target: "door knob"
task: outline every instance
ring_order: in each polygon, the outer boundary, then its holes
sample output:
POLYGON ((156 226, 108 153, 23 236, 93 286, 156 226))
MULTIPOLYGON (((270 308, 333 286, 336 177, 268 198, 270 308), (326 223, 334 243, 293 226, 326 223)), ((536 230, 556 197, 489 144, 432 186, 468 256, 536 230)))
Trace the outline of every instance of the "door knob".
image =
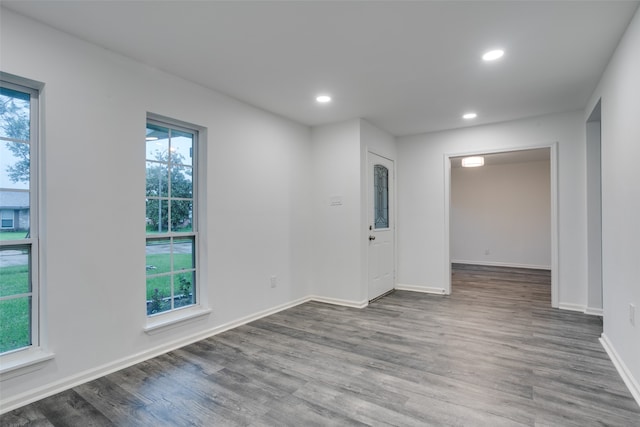
POLYGON ((371 236, 371 234, 369 237, 369 241, 375 240, 376 237, 375 236, 371 236))

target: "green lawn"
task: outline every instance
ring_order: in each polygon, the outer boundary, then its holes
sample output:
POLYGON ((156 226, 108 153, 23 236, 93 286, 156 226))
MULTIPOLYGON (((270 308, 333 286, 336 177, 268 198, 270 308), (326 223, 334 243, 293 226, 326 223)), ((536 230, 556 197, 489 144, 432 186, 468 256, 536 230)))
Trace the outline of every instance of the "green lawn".
MULTIPOLYGON (((160 276, 158 277, 147 277, 146 296, 147 300, 151 300, 157 288, 161 297, 167 297, 171 296, 170 276, 160 276)), ((170 271, 170 258, 168 254, 155 254, 146 256, 146 265, 156 267, 148 270, 146 274, 151 275, 170 271)), ((189 269, 193 267, 191 254, 174 254, 174 271, 178 271, 182 269, 189 269)), ((192 272, 182 274, 178 274, 176 280, 174 293, 177 295, 181 294, 179 287, 179 278, 183 277, 191 282, 192 272)))
MULTIPOLYGON (((30 313, 30 297, 22 297, 15 299, 0 301, 0 353, 28 346, 31 340, 30 313)), ((29 272, 28 265, 0 267, 0 296, 6 296, 27 293, 29 292, 29 272)), ((170 276, 162 276, 147 278, 146 295, 147 301, 152 299, 156 288, 161 298, 171 296, 170 276)), ((155 254, 147 256, 147 265, 151 265, 157 268, 148 271, 149 274, 170 271, 170 257, 165 254, 155 254)), ((188 290, 192 292, 193 277, 192 272, 175 274, 174 294, 178 296, 182 294, 181 283, 186 284, 188 290)), ((192 268, 192 254, 174 254, 174 269, 192 268)), ((170 308, 170 304, 162 308, 163 312, 170 308)))
MULTIPOLYGON (((161 230, 163 231, 158 231, 157 226, 155 227, 151 225, 147 224, 146 227, 146 233, 151 235, 163 233, 167 233, 166 229, 161 230)), ((189 226, 176 228, 173 232, 184 233, 193 231, 192 230, 192 228, 190 224, 189 226)))
POLYGON ((28 233, 27 231, 0 231, 0 240, 6 241, 9 240, 18 240, 25 239, 28 233))
POLYGON ((8 300, 0 301, 0 353, 24 347, 30 345, 30 297, 25 297, 8 300))
POLYGON ((19 265, 21 266, 0 267, 0 297, 5 296, 25 293, 29 292, 29 270, 27 265, 19 265))
MULTIPOLYGON (((0 353, 12 350, 26 346, 30 344, 30 297, 23 297, 15 299, 0 301, 0 353)), ((29 292, 29 270, 27 265, 0 267, 0 296, 6 296, 25 293, 29 292)))

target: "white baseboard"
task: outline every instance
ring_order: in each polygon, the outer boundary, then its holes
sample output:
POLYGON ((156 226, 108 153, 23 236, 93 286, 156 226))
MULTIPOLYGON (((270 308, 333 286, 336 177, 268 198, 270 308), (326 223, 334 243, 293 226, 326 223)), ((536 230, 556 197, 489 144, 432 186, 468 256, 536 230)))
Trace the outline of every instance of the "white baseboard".
POLYGON ((310 296, 308 300, 336 305, 345 306, 355 308, 363 308, 368 306, 368 300, 360 301, 355 301, 339 299, 326 297, 316 296, 310 296))
POLYGON ((562 310, 574 311, 578 312, 585 313, 586 309, 587 308, 583 305, 566 303, 559 303, 558 308, 562 310))
POLYGON ((604 313, 603 309, 601 308, 596 308, 586 307, 584 311, 585 314, 598 316, 603 317, 604 313))
POLYGON ((600 341, 627 387, 638 404, 640 406, 640 383, 634 378, 624 362, 620 357, 606 335, 602 332, 600 341))
POLYGON ((579 312, 589 315, 599 316, 603 317, 603 309, 593 308, 587 307, 583 305, 577 304, 563 303, 559 303, 558 308, 562 310, 572 311, 579 312))
POLYGON ((0 415, 28 404, 112 373, 144 361, 218 334, 245 324, 298 305, 311 300, 310 296, 299 299, 273 307, 209 329, 196 333, 184 338, 166 343, 162 345, 103 365, 71 376, 2 400, 0 404, 0 415))
POLYGON ((395 287, 396 290, 410 291, 417 292, 428 293, 432 294, 445 295, 446 293, 445 289, 443 288, 432 287, 415 285, 401 284, 396 284, 395 287))
POLYGON ((503 262, 475 261, 463 260, 453 260, 452 258, 451 263, 462 264, 474 265, 485 266, 506 267, 517 268, 536 269, 545 270, 551 270, 551 266, 536 265, 530 264, 509 263, 503 262))

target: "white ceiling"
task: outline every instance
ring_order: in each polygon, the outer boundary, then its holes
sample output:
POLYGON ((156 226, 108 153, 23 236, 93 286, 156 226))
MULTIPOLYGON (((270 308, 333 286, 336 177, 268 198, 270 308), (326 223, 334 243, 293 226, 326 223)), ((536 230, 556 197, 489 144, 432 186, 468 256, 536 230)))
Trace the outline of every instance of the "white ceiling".
POLYGON ((531 1, 346 2, 322 1, 289 2, 139 1, 61 1, 1 0, 2 6, 124 55, 307 125, 316 125, 361 117, 397 136, 501 121, 583 108, 639 3, 628 1, 531 1), (506 49, 505 57, 494 63, 483 63, 480 57, 485 50, 496 47, 506 49), (330 105, 317 105, 313 99, 318 92, 330 93, 334 99, 330 105), (469 123, 460 116, 469 110, 477 111, 479 117, 469 123))

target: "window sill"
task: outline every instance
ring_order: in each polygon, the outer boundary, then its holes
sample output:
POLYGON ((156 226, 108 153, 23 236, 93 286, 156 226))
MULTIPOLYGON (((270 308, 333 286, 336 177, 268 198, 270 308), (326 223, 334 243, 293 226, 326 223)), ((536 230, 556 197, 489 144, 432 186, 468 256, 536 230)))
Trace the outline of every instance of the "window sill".
POLYGON ((45 362, 53 359, 55 355, 53 353, 39 349, 31 349, 17 352, 0 357, 0 381, 4 381, 13 378, 33 372, 44 367, 45 362))
POLYGON ((208 308, 197 307, 199 308, 180 310, 176 312, 158 315, 147 319, 147 324, 144 330, 147 334, 151 335, 171 329, 196 320, 210 314, 212 310, 208 308))

